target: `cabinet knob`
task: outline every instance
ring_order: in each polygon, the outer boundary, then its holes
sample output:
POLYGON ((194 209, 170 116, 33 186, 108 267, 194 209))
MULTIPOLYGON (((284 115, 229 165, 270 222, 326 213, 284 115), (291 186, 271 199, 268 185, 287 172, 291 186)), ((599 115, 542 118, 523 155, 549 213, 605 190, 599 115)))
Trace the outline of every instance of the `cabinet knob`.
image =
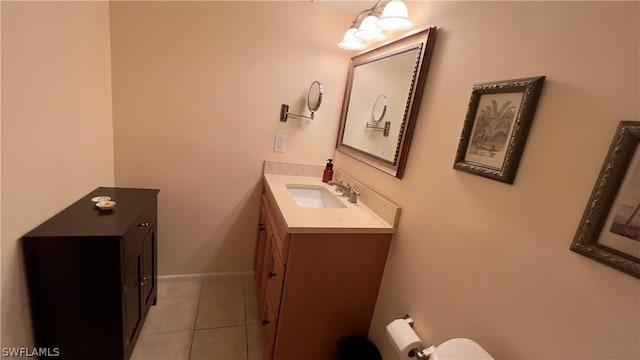
POLYGON ((268 277, 271 278, 275 277, 276 275, 277 274, 273 272, 269 272, 268 277))
POLYGON ((141 227, 147 227, 149 226, 149 222, 142 222, 144 223, 139 223, 138 226, 141 227))
POLYGON ((264 326, 269 324, 271 322, 268 320, 262 320, 262 325, 264 326))
POLYGON ((259 224, 259 231, 263 231, 267 229, 266 228, 264 224, 259 224))

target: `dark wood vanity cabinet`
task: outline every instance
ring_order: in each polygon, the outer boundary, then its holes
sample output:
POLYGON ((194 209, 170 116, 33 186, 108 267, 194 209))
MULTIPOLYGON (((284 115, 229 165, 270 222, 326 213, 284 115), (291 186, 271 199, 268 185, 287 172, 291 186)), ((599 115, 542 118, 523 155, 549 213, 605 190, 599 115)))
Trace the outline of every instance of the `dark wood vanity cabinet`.
POLYGON ((96 189, 28 233, 22 239, 32 315, 37 347, 58 348, 59 358, 72 360, 79 359, 129 360, 149 309, 157 300, 157 195, 159 191, 154 189, 102 188, 96 189), (91 199, 101 195, 110 196, 117 204, 112 210, 105 211, 99 210, 91 199))

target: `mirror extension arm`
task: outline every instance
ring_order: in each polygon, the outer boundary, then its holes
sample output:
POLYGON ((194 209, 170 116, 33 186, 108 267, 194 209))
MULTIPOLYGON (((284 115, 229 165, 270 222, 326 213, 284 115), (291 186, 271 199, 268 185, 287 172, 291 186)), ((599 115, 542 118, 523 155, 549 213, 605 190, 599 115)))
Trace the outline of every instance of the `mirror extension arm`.
POLYGON ((389 121, 385 121, 384 127, 381 127, 377 124, 366 123, 366 128, 378 130, 383 130, 383 135, 384 137, 388 137, 390 132, 390 128, 391 122, 389 121))
POLYGON ((288 116, 293 116, 297 117, 310 119, 313 120, 314 118, 314 113, 315 112, 311 111, 311 116, 308 116, 290 113, 288 111, 290 106, 286 104, 282 104, 281 106, 280 121, 282 122, 286 122, 288 118, 288 116))

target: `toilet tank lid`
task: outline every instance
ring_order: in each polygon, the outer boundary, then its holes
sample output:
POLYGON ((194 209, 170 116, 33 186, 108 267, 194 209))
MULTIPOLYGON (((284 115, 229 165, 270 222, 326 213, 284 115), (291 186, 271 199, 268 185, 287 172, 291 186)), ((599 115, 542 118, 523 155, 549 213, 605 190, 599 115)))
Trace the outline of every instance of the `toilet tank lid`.
POLYGON ((429 359, 436 360, 493 360, 490 354, 485 351, 482 347, 472 340, 465 338, 454 338, 446 341, 439 345, 429 359))

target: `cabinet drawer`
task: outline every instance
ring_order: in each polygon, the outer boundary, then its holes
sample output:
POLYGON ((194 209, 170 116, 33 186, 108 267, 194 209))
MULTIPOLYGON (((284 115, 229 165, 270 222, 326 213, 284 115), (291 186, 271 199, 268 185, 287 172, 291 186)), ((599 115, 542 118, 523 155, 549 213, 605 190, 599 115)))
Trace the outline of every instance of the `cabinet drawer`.
POLYGON ((286 254, 284 249, 283 242, 281 238, 277 232, 272 230, 274 225, 273 226, 273 221, 270 216, 267 216, 267 225, 270 230, 267 234, 268 237, 267 240, 270 244, 271 252, 277 254, 280 259, 281 263, 284 263, 284 259, 286 258, 286 254))
POLYGON ((138 213, 134 220, 125 234, 123 241, 124 241, 124 247, 125 261, 129 259, 139 249, 142 244, 143 239, 147 236, 148 232, 153 228, 156 223, 157 213, 157 197, 150 198, 145 198, 143 203, 142 198, 138 204, 138 213))
POLYGON ((128 262, 137 252, 140 248, 145 237, 155 224, 156 220, 155 216, 139 216, 130 226, 126 232, 122 240, 123 241, 124 255, 125 262, 128 262))
POLYGON ((275 204, 275 201, 270 193, 266 192, 263 196, 263 200, 267 209, 270 210, 267 213, 271 221, 278 242, 278 246, 281 250, 282 258, 284 264, 286 261, 289 243, 289 235, 284 220, 275 204))
POLYGON ((147 199, 144 204, 140 204, 140 212, 136 220, 138 224, 148 223, 148 229, 155 224, 157 216, 157 198, 153 197, 152 199, 147 199))

